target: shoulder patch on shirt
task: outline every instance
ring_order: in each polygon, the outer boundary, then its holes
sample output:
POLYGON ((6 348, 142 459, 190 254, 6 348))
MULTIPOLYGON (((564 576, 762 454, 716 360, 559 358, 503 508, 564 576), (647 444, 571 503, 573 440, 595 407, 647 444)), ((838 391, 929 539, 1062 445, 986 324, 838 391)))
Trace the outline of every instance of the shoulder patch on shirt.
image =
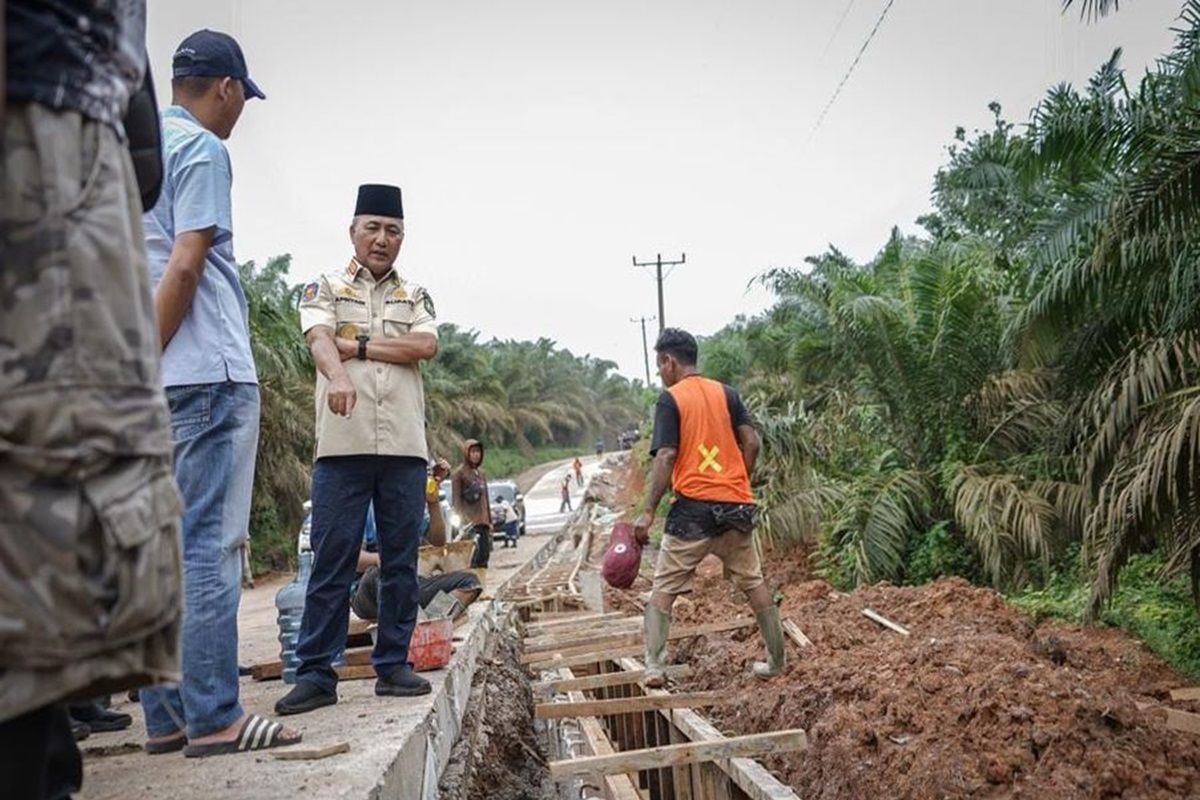
POLYGON ((436 319, 436 314, 434 302, 428 292, 424 290, 422 300, 425 311, 432 317, 436 319))
POLYGON ((303 301, 311 301, 315 299, 319 292, 320 285, 318 281, 315 281, 308 284, 304 287, 302 297, 303 301))

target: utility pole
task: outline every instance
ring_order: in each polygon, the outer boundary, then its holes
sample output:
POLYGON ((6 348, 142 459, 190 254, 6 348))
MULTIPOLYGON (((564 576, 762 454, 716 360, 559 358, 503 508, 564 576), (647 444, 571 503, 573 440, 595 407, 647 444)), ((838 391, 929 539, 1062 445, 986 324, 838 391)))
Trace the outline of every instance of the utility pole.
POLYGON ((648 347, 646 329, 646 321, 655 321, 655 317, 648 317, 643 316, 641 317, 631 318, 630 321, 634 323, 640 323, 642 336, 646 382, 647 389, 651 386, 651 382, 648 353, 648 347))
POLYGON ((658 309, 659 332, 661 333, 665 326, 665 320, 663 294, 663 282, 664 278, 663 271, 664 266, 672 267, 684 264, 686 260, 686 253, 683 253, 678 261, 663 261, 661 254, 656 254, 656 259, 652 261, 639 262, 634 255, 632 264, 636 267, 643 267, 656 266, 658 309))

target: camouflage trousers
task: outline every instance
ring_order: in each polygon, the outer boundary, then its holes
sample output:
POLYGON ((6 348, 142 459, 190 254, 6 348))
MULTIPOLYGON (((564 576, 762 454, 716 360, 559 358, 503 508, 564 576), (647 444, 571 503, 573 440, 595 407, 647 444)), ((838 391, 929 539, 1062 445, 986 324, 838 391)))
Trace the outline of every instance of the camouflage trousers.
POLYGON ((140 201, 128 152, 113 130, 75 114, 30 104, 8 107, 4 127, 2 192, 0 211, 0 722, 55 701, 178 679, 178 629, 181 603, 180 504, 171 473, 169 421, 159 373, 159 347, 140 221, 140 201))

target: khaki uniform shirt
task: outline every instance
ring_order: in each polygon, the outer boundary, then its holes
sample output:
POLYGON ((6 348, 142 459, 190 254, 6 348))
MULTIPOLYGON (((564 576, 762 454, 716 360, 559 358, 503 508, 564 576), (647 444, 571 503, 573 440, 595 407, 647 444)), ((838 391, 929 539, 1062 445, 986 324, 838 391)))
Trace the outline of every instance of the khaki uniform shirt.
MULTIPOLYGON (((345 455, 373 455, 406 456, 428 459, 425 424, 425 401, 419 364, 394 364, 373 360, 350 359, 343 362, 358 397, 349 419, 332 413, 327 404, 328 381, 318 369, 315 396, 316 427, 316 458, 345 455)), ((369 270, 353 258, 344 269, 328 273, 304 288, 299 310, 304 333, 319 325, 330 327, 338 337, 354 340, 360 333, 378 339, 412 333, 437 334, 435 307, 424 288, 405 282, 393 269, 377 281, 369 270)))

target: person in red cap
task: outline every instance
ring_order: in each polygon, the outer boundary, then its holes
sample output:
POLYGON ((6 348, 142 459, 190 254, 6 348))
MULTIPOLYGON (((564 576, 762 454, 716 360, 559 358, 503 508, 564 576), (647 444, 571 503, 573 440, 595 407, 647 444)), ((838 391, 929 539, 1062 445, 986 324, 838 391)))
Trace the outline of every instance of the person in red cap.
POLYGON ((665 524, 663 543, 656 566, 651 597, 645 608, 646 686, 659 687, 665 684, 664 665, 673 603, 678 595, 692 590, 695 570, 706 555, 715 554, 723 563, 725 576, 747 595, 767 647, 768 661, 754 663, 753 674, 764 679, 780 674, 784 665, 784 646, 780 615, 765 584, 753 535, 755 505, 749 482, 761 443, 746 408, 733 388, 699 375, 696 366, 699 347, 691 333, 669 327, 660 334, 655 346, 659 374, 666 388, 657 402, 651 452, 654 456, 651 488, 645 510, 634 523, 634 536, 645 544, 660 502, 669 486, 676 493, 665 524))

